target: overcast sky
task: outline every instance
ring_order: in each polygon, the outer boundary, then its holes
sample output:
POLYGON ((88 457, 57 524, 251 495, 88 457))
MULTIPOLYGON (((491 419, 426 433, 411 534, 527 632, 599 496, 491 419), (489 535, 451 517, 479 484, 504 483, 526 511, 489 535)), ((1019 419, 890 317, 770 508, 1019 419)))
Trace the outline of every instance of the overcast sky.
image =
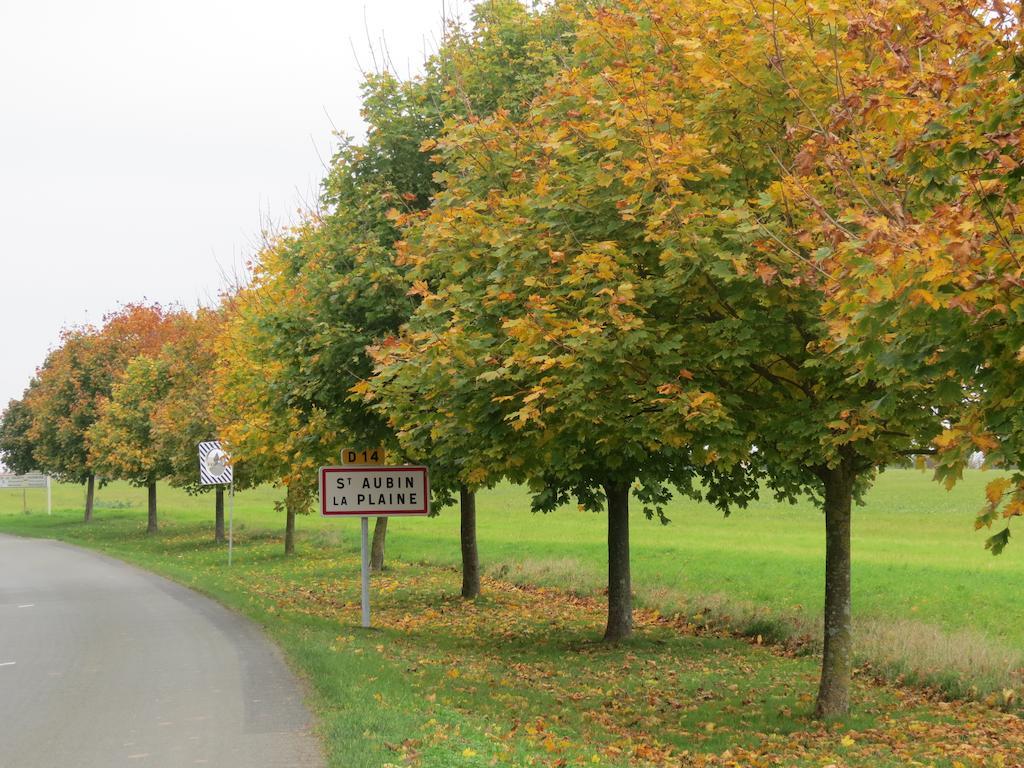
POLYGON ((252 250, 264 221, 288 222, 305 200, 313 200, 334 144, 333 128, 357 136, 363 132, 358 112, 360 69, 374 68, 370 50, 384 40, 399 74, 415 72, 439 36, 443 11, 467 13, 468 0, 291 0, 88 0, 0 0, 0 350, 0 410, 21 392, 64 326, 97 321, 124 302, 146 300, 190 306, 213 301, 224 279, 252 250))

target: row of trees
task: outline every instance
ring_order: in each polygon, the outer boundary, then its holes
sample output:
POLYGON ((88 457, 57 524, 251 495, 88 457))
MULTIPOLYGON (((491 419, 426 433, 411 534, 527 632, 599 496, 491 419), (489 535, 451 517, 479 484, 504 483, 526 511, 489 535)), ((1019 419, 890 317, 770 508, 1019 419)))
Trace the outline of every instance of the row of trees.
MULTIPOLYGON (((0 423, 0 455, 11 470, 25 472, 40 469, 69 482, 86 485, 85 522, 92 521, 96 478, 125 480, 148 489, 148 532, 157 531, 156 481, 164 479, 191 492, 200 492, 195 462, 196 442, 216 433, 209 394, 216 362, 215 345, 224 310, 168 311, 156 305, 131 304, 106 317, 101 327, 84 326, 63 332, 60 345, 48 355, 21 399, 10 402, 0 423)), ((223 488, 217 492, 217 541, 223 540, 223 488)))
MULTIPOLYGON (((0 433, 0 451, 13 469, 37 467, 88 485, 87 520, 95 477, 122 477, 150 488, 150 528, 156 528, 155 481, 194 484, 194 444, 217 434, 229 442, 245 483, 273 482, 285 486, 286 550, 292 552, 295 515, 309 508, 317 466, 333 461, 340 446, 384 446, 393 457, 429 463, 438 503, 461 504, 464 596, 480 594, 474 493, 504 479, 529 485, 535 510, 552 511, 570 499, 608 515, 608 641, 622 641, 632 630, 628 503, 634 497, 653 518, 675 492, 706 500, 727 512, 764 494, 821 501, 826 531, 824 650, 817 714, 832 717, 848 710, 851 663, 850 538, 853 504, 879 470, 915 455, 937 453, 937 477, 953 483, 976 449, 1016 467, 1024 437, 1017 382, 1022 360, 1022 116, 1021 2, 939 0, 796 3, 785 0, 564 2, 531 10, 512 0, 479 3, 467 30, 452 24, 420 76, 401 81, 386 71, 367 77, 364 90, 365 142, 342 141, 323 185, 321 204, 298 225, 271 236, 254 259, 252 282, 196 314, 133 305, 109 318, 103 328, 68 331, 22 399, 8 406, 0 433)), ((994 480, 978 525, 1024 513, 1024 475, 994 480)), ((988 540, 995 553, 1009 540, 1008 526, 988 540)), ((374 534, 379 565, 386 529, 383 519, 374 534)))

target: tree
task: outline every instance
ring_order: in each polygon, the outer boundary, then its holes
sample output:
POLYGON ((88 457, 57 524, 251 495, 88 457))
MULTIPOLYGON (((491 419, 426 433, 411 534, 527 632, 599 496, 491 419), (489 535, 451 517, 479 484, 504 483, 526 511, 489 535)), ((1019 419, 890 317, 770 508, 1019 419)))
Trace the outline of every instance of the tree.
POLYGON ((167 386, 166 371, 159 361, 140 355, 129 363, 121 380, 114 384, 110 398, 100 405, 97 419, 85 434, 91 465, 104 477, 127 480, 133 484, 148 488, 148 513, 147 534, 156 533, 158 529, 156 496, 156 482, 170 471, 169 461, 153 448, 151 436, 151 413, 156 402, 165 395, 167 386))
MULTIPOLYGON (((671 343, 662 342, 672 329, 650 324, 634 310, 649 296, 645 272, 657 267, 658 251, 644 243, 643 226, 624 221, 609 184, 578 179, 558 143, 570 133, 557 123, 581 101, 561 89, 561 79, 536 100, 521 122, 506 109, 483 121, 472 117, 440 141, 443 189, 425 219, 412 222, 400 255, 413 264, 414 290, 423 300, 402 338, 381 346, 380 371, 374 386, 406 444, 434 445, 430 454, 466 464, 471 476, 481 482, 503 476, 530 481, 536 509, 552 510, 572 495, 591 510, 606 502, 609 516, 609 610, 605 638, 614 642, 631 634, 632 618, 628 539, 628 499, 634 481, 653 515, 668 496, 667 482, 687 493, 697 493, 693 479, 703 475, 723 499, 730 491, 717 485, 704 431, 731 432, 714 395, 699 388, 674 386, 681 364, 671 343), (670 378, 660 378, 650 361, 658 359, 675 368, 670 378), (563 113, 558 120, 543 112, 549 108, 563 113)), ((749 492, 740 485, 736 497, 749 492)))
POLYGON ((37 464, 34 457, 34 446, 30 436, 32 421, 32 414, 26 402, 35 383, 33 381, 26 390, 22 398, 10 400, 0 419, 0 462, 14 473, 23 474, 37 470, 37 464))
MULTIPOLYGON (((921 448, 938 428, 933 392, 916 381, 878 380, 864 373, 857 357, 836 344, 829 325, 830 277, 819 265, 827 246, 807 233, 806 220, 793 212, 786 190, 804 167, 818 121, 843 95, 828 61, 853 66, 866 55, 835 11, 782 3, 649 4, 638 0, 598 10, 579 23, 572 65, 551 82, 519 120, 506 113, 453 128, 440 145, 446 159, 445 186, 427 220, 410 231, 408 248, 424 299, 396 360, 433 400, 434 417, 421 429, 444 430, 442 419, 467 416, 448 431, 472 429, 482 451, 532 480, 541 509, 560 502, 571 489, 589 507, 601 490, 610 505, 610 638, 627 633, 622 560, 627 533, 616 528, 629 484, 636 478, 653 507, 666 496, 666 482, 695 494, 694 477, 702 478, 705 496, 726 509, 757 494, 759 480, 782 499, 806 493, 821 500, 826 518, 825 650, 817 712, 831 717, 847 710, 851 656, 850 567, 851 504, 877 470, 921 448)), ((852 18, 871 14, 850 6, 852 18)))
POLYGON ((830 272, 833 331, 866 372, 885 383, 915 381, 931 390, 934 408, 943 416, 945 429, 933 442, 938 455, 936 478, 950 487, 960 478, 974 451, 983 450, 990 466, 1015 468, 1011 475, 990 481, 975 527, 988 529, 1001 517, 1006 524, 985 543, 997 555, 1009 540, 1011 519, 1024 513, 1024 474, 1017 470, 1024 455, 1024 429, 1019 388, 1024 332, 1021 322, 1021 266, 1024 262, 1024 233, 1021 222, 1024 159, 1019 128, 1024 118, 1020 89, 1024 60, 1021 56, 1021 9, 1019 3, 930 0, 911 6, 889 4, 886 15, 859 13, 849 26, 863 52, 858 66, 845 62, 843 109, 830 113, 817 132, 803 172, 785 179, 786 195, 801 211, 809 235, 821 239, 840 228, 827 219, 842 216, 842 227, 860 236, 835 237, 821 266, 830 272))
POLYGON ((217 341, 220 360, 213 387, 213 413, 217 414, 218 432, 227 444, 232 461, 245 463, 248 480, 254 484, 269 482, 286 487, 286 497, 280 505, 286 513, 284 554, 294 554, 295 515, 308 512, 316 493, 316 473, 319 466, 330 461, 339 443, 325 412, 316 408, 305 410, 292 404, 292 390, 286 367, 274 354, 283 325, 303 322, 292 314, 303 305, 295 301, 286 266, 295 241, 283 235, 269 240, 255 259, 256 269, 252 283, 229 298, 229 316, 217 341))
MULTIPOLYGON (((217 341, 223 331, 227 307, 215 309, 200 308, 193 314, 183 314, 178 320, 179 334, 173 343, 165 344, 158 357, 167 379, 167 387, 150 412, 150 435, 153 451, 166 458, 169 484, 194 494, 208 491, 211 487, 200 485, 197 464, 197 447, 199 442, 218 439, 213 397, 219 362, 217 341)), ((214 542, 223 543, 225 539, 224 512, 224 487, 218 484, 214 488, 215 506, 214 542)), ((236 488, 248 485, 244 464, 234 461, 233 474, 236 488)))
MULTIPOLYGON (((152 534, 158 531, 156 482, 170 474, 172 469, 171 458, 153 439, 153 413, 172 388, 168 360, 160 356, 160 351, 173 343, 180 334, 184 313, 162 313, 151 330, 149 349, 130 359, 113 384, 109 397, 99 401, 96 419, 87 430, 85 438, 90 464, 99 473, 106 477, 126 480, 134 485, 147 487, 148 496, 148 512, 147 533, 152 534)), ((119 326, 108 324, 103 329, 104 334, 121 332, 119 326)))
POLYGON ((39 466, 48 473, 65 482, 85 483, 86 487, 84 520, 87 524, 92 519, 95 488, 95 470, 89 463, 85 440, 85 431, 95 419, 96 401, 109 389, 110 379, 100 361, 98 333, 95 329, 88 328, 62 332, 62 345, 50 353, 37 373, 38 386, 28 396, 25 402, 33 419, 28 435, 34 446, 34 455, 39 466))
POLYGON ((590 67, 567 77, 567 106, 548 123, 553 154, 587 183, 616 189, 621 219, 644 222, 643 242, 658 250, 658 264, 647 273, 661 302, 643 305, 655 317, 672 319, 686 381, 699 382, 718 397, 728 415, 751 442, 745 469, 784 498, 805 492, 821 500, 826 520, 825 613, 824 656, 816 712, 825 718, 847 711, 852 647, 850 541, 851 505, 877 470, 921 449, 938 428, 934 390, 917 380, 878 379, 865 372, 858 357, 836 344, 827 321, 833 281, 821 264, 839 244, 871 238, 869 221, 850 227, 847 210, 822 203, 830 184, 811 173, 818 146, 842 136, 846 81, 870 73, 879 48, 862 45, 877 12, 915 15, 917 6, 883 2, 871 7, 840 4, 822 8, 777 1, 749 5, 665 3, 656 12, 640 1, 601 12, 579 37, 590 67), (823 115, 836 122, 823 130, 823 115))
MULTIPOLYGON (((983 243, 998 244, 1001 229, 990 193, 1001 188, 992 169, 1003 167, 1000 129, 1020 124, 1012 108, 1013 47, 1000 30, 1006 11, 954 2, 879 2, 835 11, 809 7, 797 13, 783 5, 776 16, 763 8, 762 23, 777 54, 773 68, 795 104, 786 125, 788 149, 775 149, 779 179, 766 188, 752 220, 776 244, 774 248, 803 263, 822 296, 821 317, 831 321, 830 338, 819 331, 819 348, 837 372, 847 371, 837 394, 854 395, 828 426, 837 434, 828 442, 845 452, 836 468, 862 482, 870 468, 897 461, 901 453, 923 453, 942 423, 963 425, 964 406, 989 387, 972 373, 987 367, 991 357, 971 363, 962 343, 976 334, 960 334, 951 347, 939 340, 959 321, 976 322, 969 298, 973 288, 961 265, 991 251, 983 243), (934 287, 906 280, 910 275, 934 279, 946 289, 947 310, 934 287), (919 319, 894 327, 890 320, 907 312, 919 319), (922 325, 920 306, 940 310, 922 325), (885 310, 864 313, 863 299, 885 310), (954 286, 968 290, 958 298, 954 286)), ((849 660, 848 534, 842 531, 847 516, 834 497, 846 498, 844 489, 825 483, 826 516, 838 518, 829 528, 827 585, 839 582, 839 589, 827 589, 825 661, 818 703, 819 715, 841 714, 846 709, 849 660)), ((963 464, 948 454, 937 475, 951 480, 963 464)), ((939 448, 951 448, 956 427, 938 440, 939 448)), ((1013 225, 1012 205, 1000 211, 1004 224, 1013 225)), ((1008 261, 1011 253, 997 244, 998 259, 1008 261)), ((991 503, 1002 494, 998 487, 989 491, 991 503)), ((989 544, 1005 543, 997 534, 989 544)))
POLYGON ((157 349, 162 342, 161 329, 163 310, 158 306, 130 304, 105 317, 102 329, 86 326, 65 330, 61 337, 61 346, 50 352, 37 374, 37 383, 25 401, 33 418, 28 438, 34 443, 33 455, 40 469, 63 481, 86 484, 85 522, 92 520, 96 470, 90 458, 85 434, 97 419, 101 403, 111 395, 113 384, 129 361, 138 354, 157 349))

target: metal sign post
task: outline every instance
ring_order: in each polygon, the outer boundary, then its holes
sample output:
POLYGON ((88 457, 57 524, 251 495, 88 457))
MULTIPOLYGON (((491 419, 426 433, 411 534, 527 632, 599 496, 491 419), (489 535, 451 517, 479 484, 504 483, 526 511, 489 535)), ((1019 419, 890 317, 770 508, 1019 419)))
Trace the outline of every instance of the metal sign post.
POLYGON ((229 504, 229 518, 228 541, 228 565, 231 566, 232 562, 233 538, 233 517, 234 495, 234 489, 233 478, 230 485, 229 504))
POLYGON ((346 450, 342 452, 343 466, 320 468, 319 487, 321 514, 326 517, 360 517, 361 559, 361 623, 364 628, 371 627, 370 598, 370 562, 369 517, 420 516, 429 514, 429 485, 427 468, 422 466, 383 466, 383 450, 363 451, 346 450))
POLYGON ((369 552, 369 518, 364 515, 361 519, 361 595, 362 625, 365 629, 370 627, 370 602, 369 589, 370 575, 369 552))

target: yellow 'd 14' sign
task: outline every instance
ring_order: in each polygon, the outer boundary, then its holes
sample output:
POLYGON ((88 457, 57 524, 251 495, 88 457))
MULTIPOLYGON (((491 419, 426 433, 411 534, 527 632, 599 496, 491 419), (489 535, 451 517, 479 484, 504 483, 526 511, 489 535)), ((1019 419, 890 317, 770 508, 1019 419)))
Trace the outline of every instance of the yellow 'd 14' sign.
POLYGON ((362 450, 348 449, 341 450, 341 464, 346 465, 381 466, 385 465, 385 452, 383 448, 362 450))

